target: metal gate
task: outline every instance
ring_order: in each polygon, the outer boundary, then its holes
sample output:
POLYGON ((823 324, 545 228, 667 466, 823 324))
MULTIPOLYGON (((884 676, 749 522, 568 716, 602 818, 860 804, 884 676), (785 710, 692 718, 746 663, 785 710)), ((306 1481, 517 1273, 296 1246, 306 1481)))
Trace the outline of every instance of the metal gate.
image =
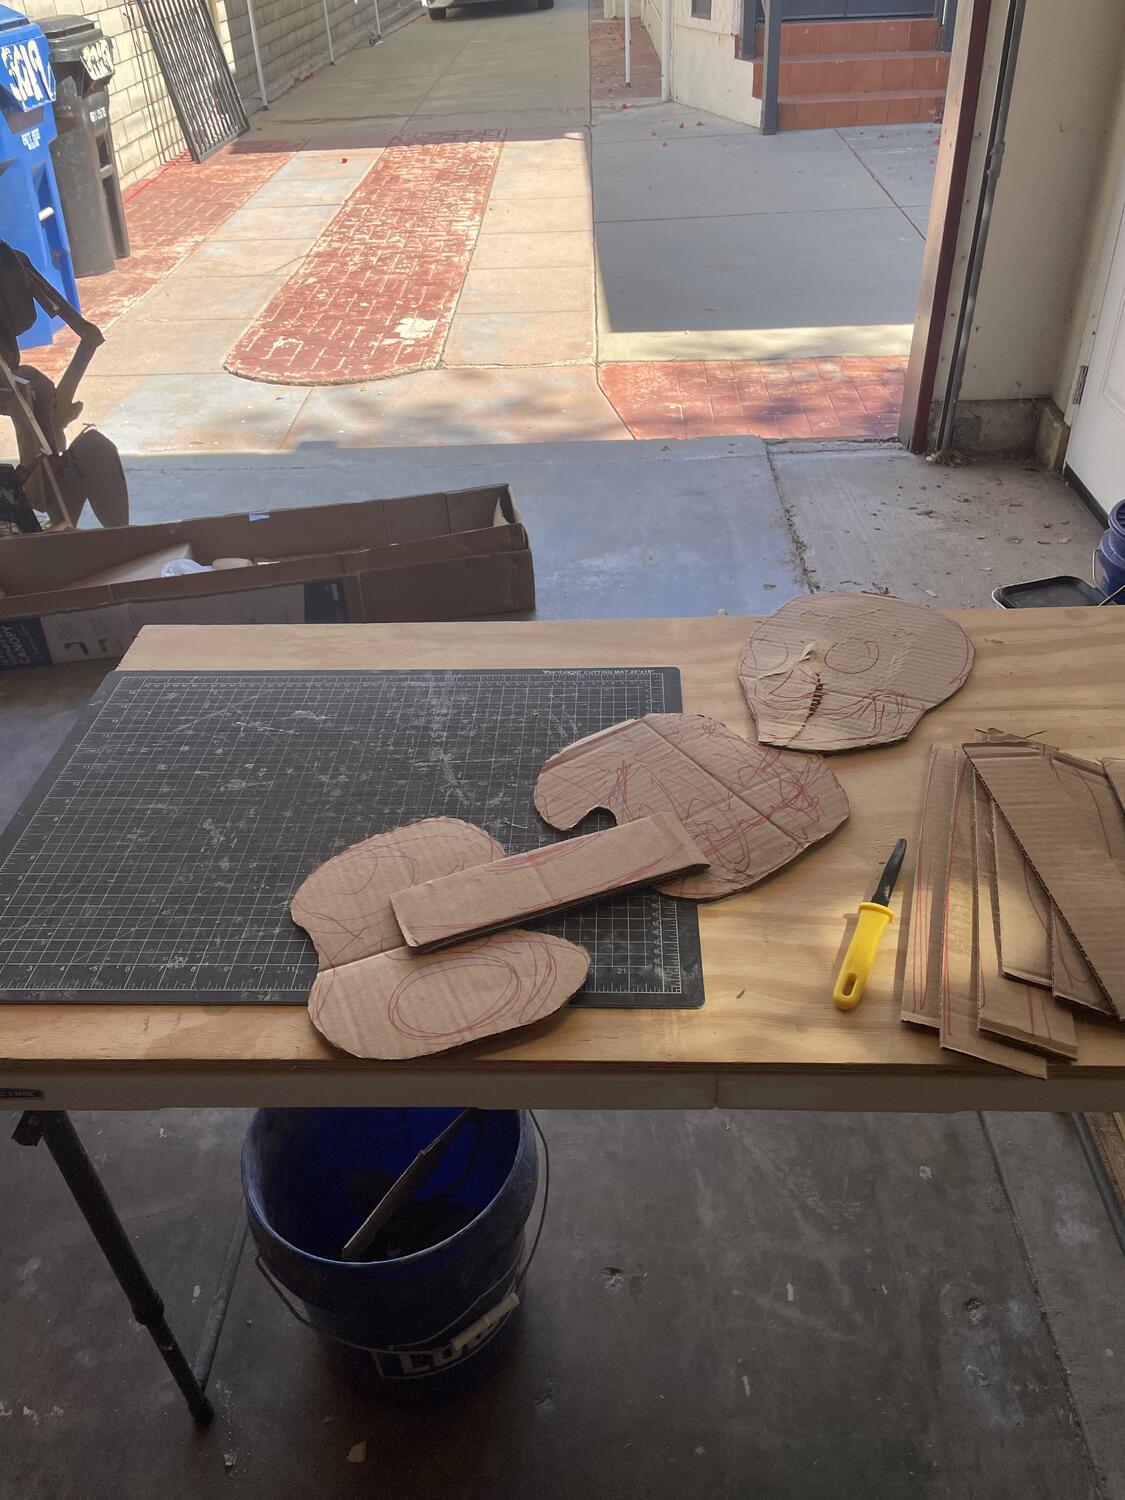
POLYGON ((183 135, 194 161, 199 162, 249 129, 247 117, 219 41, 206 0, 137 0, 183 135))

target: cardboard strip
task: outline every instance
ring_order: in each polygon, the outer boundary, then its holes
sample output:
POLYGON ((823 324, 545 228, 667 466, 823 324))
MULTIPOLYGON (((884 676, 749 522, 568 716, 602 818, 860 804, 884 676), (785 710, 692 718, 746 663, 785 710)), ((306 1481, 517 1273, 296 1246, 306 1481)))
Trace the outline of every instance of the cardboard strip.
MULTIPOLYGON (((1102 842, 1119 869, 1125 871, 1125 816, 1100 762, 1086 760, 1055 752, 1052 762, 1060 781, 1074 802, 1076 815, 1083 819, 1090 838, 1102 842)), ((1115 1013, 1090 965, 1056 909, 1051 907, 1051 930, 1052 989, 1055 994, 1082 1008, 1097 1014, 1113 1017, 1115 1013)))
POLYGON ((1093 1014, 1116 1019, 1116 1014, 1085 957, 1062 920, 1056 908, 1052 906, 1050 915, 1051 923, 1051 991, 1057 997, 1093 1014))
POLYGON ((589 968, 589 955, 578 946, 548 934, 511 930, 434 954, 419 954, 399 948, 319 973, 309 995, 310 1020, 331 1043, 356 1056, 386 1060, 402 1060, 436 1053, 480 1038, 537 1022, 556 1011, 582 986, 589 968))
POLYGON ((535 786, 534 805, 547 822, 558 828, 570 828, 596 807, 606 807, 620 824, 665 811, 679 820, 711 865, 705 872, 659 883, 657 888, 670 895, 705 900, 728 895, 770 875, 839 826, 848 815, 847 795, 820 757, 792 754, 752 744, 719 722, 701 715, 647 714, 576 742, 547 760, 535 786))
POLYGON ((662 813, 427 881, 393 893, 390 901, 407 946, 424 951, 464 938, 502 929, 615 892, 621 892, 707 866, 708 861, 674 817, 662 813))
MULTIPOLYGON (((1046 987, 1057 997, 1099 1014, 1114 1014, 1085 958, 1058 915, 1047 894, 994 805, 988 811, 993 830, 1000 912, 1000 947, 1004 972, 1011 978, 1046 987)), ((1024 744, 1046 755, 1057 755, 1054 747, 1035 745, 992 729, 983 737, 991 742, 1024 744)))
POLYGON ((1011 978, 1005 973, 1000 960, 1001 917, 998 898, 992 810, 988 795, 978 778, 973 775, 974 813, 974 845, 976 870, 977 1014, 979 1030, 1055 1056, 1071 1059, 1077 1056, 1077 1039, 1073 1016, 1068 1007, 1045 989, 1011 978))
POLYGON ((981 1033, 977 1024, 976 980, 979 964, 976 931, 976 888, 973 825, 973 776, 968 760, 958 754, 950 831, 950 859, 941 950, 941 981, 940 1040, 943 1048, 1032 1076, 1047 1077, 1044 1058, 981 1033))
POLYGON ((484 830, 458 819, 433 818, 371 837, 349 847, 317 868, 298 889, 289 908, 294 921, 309 932, 318 953, 322 971, 402 946, 403 940, 390 901, 391 893, 405 886, 489 863, 505 855, 502 846, 484 830))
POLYGON ((923 713, 952 695, 965 681, 973 660, 973 646, 957 622, 924 606, 881 595, 828 593, 792 600, 760 623, 745 645, 738 672, 761 742, 808 751, 832 751, 893 742, 907 737, 923 713))
POLYGON ((1121 940, 1121 915, 1125 908, 1125 875, 1107 850, 1105 839, 1092 831, 1090 820, 1076 815, 1076 802, 1051 761, 1021 745, 966 745, 966 753, 1086 958, 1119 1018, 1125 1014, 1125 945, 1121 940))
POLYGON ((901 1013, 903 1021, 938 1031, 940 1023, 941 963, 946 889, 948 885, 952 812, 957 772, 957 752, 954 746, 934 744, 931 751, 923 793, 920 827, 915 845, 916 852, 907 965, 904 982, 901 1013))
POLYGON ((1013 979, 1048 988, 1052 982, 1051 929, 1052 915, 1049 897, 1025 858, 1007 825, 991 804, 986 813, 992 829, 1000 923, 999 936, 1002 965, 1005 973, 1013 979))
MULTIPOLYGON (((1000 920, 999 933, 1000 955, 1004 973, 1011 978, 1047 988, 1051 987, 1051 908, 1049 898, 1002 818, 989 803, 986 813, 992 826, 996 890, 1000 920)), ((1022 744, 1043 754, 1052 753, 1050 748, 994 728, 977 735, 980 740, 992 743, 1022 744)), ((983 815, 978 806, 976 816, 983 815)))
POLYGON ((1107 758, 1102 763, 1108 780, 1118 800, 1120 806, 1125 810, 1125 759, 1117 758, 1107 758))

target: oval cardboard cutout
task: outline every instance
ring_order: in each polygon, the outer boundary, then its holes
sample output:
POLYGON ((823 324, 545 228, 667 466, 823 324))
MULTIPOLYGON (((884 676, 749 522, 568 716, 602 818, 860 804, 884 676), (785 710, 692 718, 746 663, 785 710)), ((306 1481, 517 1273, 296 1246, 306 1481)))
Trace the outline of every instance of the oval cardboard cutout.
POLYGON ((309 1013, 314 1025, 330 1042, 353 1055, 384 1060, 401 1060, 440 1052, 489 1035, 528 1025, 556 1012, 584 983, 591 959, 583 948, 548 934, 513 929, 427 955, 400 948, 319 973, 309 997, 309 1013))

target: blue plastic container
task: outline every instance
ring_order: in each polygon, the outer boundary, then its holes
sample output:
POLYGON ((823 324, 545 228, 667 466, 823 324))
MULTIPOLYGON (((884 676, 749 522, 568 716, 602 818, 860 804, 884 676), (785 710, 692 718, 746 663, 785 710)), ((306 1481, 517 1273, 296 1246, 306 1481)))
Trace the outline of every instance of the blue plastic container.
POLYGON ((1094 579, 1098 586, 1107 597, 1107 602, 1125 605, 1125 501, 1120 501, 1110 511, 1107 528, 1100 541, 1094 556, 1094 579))
POLYGON ((282 1292, 299 1300, 304 1312, 290 1308, 322 1335, 344 1370, 377 1394, 408 1399, 443 1399, 479 1384, 514 1339, 519 1303, 510 1299, 522 1272, 525 1227, 536 1193, 539 1168, 532 1123, 526 1111, 485 1111, 457 1136, 432 1177, 394 1219, 405 1252, 375 1261, 343 1262, 339 1250, 393 1182, 459 1111, 432 1109, 262 1109, 253 1116, 242 1150, 242 1177, 250 1224, 264 1270, 282 1292))
MULTIPOLYGON (((47 43, 39 26, 11 8, 0 5, 0 238, 27 254, 35 266, 76 308, 79 304, 68 239, 49 148, 56 135, 54 113, 55 83, 47 43)), ((18 340, 21 350, 48 345, 63 323, 40 310, 36 322, 18 340)))

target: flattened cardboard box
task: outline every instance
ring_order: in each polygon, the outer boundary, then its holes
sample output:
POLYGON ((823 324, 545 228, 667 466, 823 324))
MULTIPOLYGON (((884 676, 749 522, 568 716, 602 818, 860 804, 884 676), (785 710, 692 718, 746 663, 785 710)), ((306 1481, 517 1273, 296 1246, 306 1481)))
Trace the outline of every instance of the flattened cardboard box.
POLYGON ((278 623, 462 619, 527 611, 534 607, 534 574, 527 535, 507 485, 453 492, 195 519, 154 525, 0 539, 0 669, 121 656, 144 625, 154 623, 278 623), (263 565, 116 584, 73 587, 76 583, 159 551, 186 545, 197 562, 232 557, 267 560, 263 565))

